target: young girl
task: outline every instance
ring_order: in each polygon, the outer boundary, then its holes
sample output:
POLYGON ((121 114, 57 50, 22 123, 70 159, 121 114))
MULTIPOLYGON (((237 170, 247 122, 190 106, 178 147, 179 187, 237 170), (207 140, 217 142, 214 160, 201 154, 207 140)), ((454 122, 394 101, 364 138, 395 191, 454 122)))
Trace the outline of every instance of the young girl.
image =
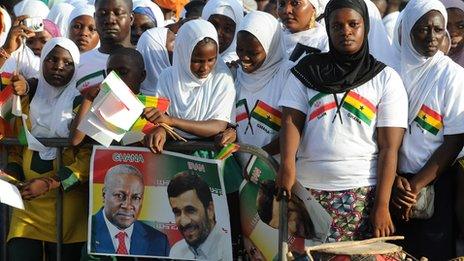
POLYGON ((235 52, 236 42, 236 34, 243 18, 243 9, 237 0, 209 0, 203 9, 202 14, 202 18, 212 23, 217 30, 219 42, 219 53, 224 62, 228 63, 229 62, 236 61, 238 58, 235 52))
MULTIPOLYGON (((183 137, 190 139, 207 138, 212 137, 225 130, 230 120, 235 97, 235 90, 233 80, 229 70, 222 60, 218 56, 218 43, 216 30, 212 24, 203 20, 192 20, 182 26, 177 35, 174 50, 173 65, 162 72, 159 79, 155 93, 156 96, 167 97, 172 101, 166 115, 153 108, 146 115, 147 119, 154 123, 165 123, 177 129, 183 137)), ((148 144, 157 152, 162 151, 166 138, 166 133, 163 127, 158 127, 152 136, 153 141, 148 144)))
MULTIPOLYGON (((22 152, 15 154, 10 151, 7 172, 15 174, 23 180, 25 184, 21 191, 25 206, 25 210, 13 209, 8 240, 9 260, 30 260, 55 259, 56 247, 56 200, 58 189, 64 189, 63 206, 63 258, 67 260, 79 260, 80 252, 84 242, 87 238, 87 189, 84 184, 88 178, 88 174, 90 151, 73 148, 65 148, 61 155, 65 166, 57 170, 57 155, 58 151, 54 148, 46 148, 39 151, 34 151, 25 147, 22 152)), ((79 93, 74 87, 76 68, 79 63, 79 49, 70 39, 59 37, 51 40, 45 44, 41 57, 41 69, 37 86, 30 86, 30 90, 37 90, 28 94, 32 99, 29 106, 23 108, 23 113, 30 116, 26 126, 35 138, 67 138, 69 134, 69 126, 73 117, 73 109, 79 102, 79 93)))
POLYGON ((247 14, 238 32, 237 53, 240 59, 241 69, 237 74, 236 86, 238 91, 236 106, 237 137, 240 142, 261 147, 271 155, 279 154, 279 141, 278 136, 280 128, 281 112, 278 103, 283 89, 282 87, 290 73, 290 68, 295 64, 288 60, 284 47, 282 31, 277 20, 269 14, 258 11, 247 14), (268 29, 266 31, 260 30, 264 27, 268 29))
POLYGON ((95 9, 94 5, 84 4, 80 4, 74 8, 69 17, 68 38, 72 40, 78 47, 81 53, 89 51, 97 47, 99 43, 99 36, 96 29, 95 20, 93 16, 95 9))
POLYGON ((278 185, 289 193, 296 179, 309 190, 333 218, 328 241, 354 240, 369 237, 372 233, 375 237, 393 235, 394 229, 388 208, 392 185, 396 171, 397 154, 406 126, 407 97, 400 78, 396 72, 375 59, 369 52, 368 35, 370 26, 367 8, 363 0, 332 0, 326 7, 325 21, 329 39, 330 51, 326 53, 309 55, 302 59, 293 69, 279 103, 283 108, 282 127, 280 139, 281 149, 281 162, 278 178, 278 185), (372 225, 370 230, 369 217, 372 225))
POLYGON ((399 166, 398 170, 401 175, 396 179, 392 203, 395 208, 402 213, 402 220, 397 223, 398 233, 405 236, 405 240, 401 243, 408 252, 415 256, 425 256, 431 260, 447 260, 455 257, 455 237, 456 229, 454 219, 454 180, 456 173, 451 166, 463 147, 464 139, 464 94, 462 86, 464 79, 464 69, 442 53, 438 49, 446 35, 447 13, 442 3, 436 0, 414 0, 407 5, 402 14, 401 31, 400 71, 408 94, 409 102, 409 111, 408 116, 409 128, 404 137, 399 156, 399 166), (427 219, 410 218, 411 210, 422 189, 427 186, 433 186, 435 197, 431 203, 434 207, 433 215, 427 219))

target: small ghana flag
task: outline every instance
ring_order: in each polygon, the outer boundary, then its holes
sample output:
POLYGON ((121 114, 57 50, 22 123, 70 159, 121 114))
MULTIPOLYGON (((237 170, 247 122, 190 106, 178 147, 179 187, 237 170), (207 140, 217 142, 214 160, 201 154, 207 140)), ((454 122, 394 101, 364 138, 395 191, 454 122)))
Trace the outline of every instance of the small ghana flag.
POLYGON ((437 134, 443 126, 442 120, 442 116, 438 113, 427 106, 423 104, 419 112, 414 121, 418 123, 421 127, 434 135, 438 135, 437 134))
POLYGON ((357 93, 350 91, 346 97, 343 103, 342 107, 350 112, 359 119, 369 125, 374 117, 376 113, 376 107, 368 100, 357 93))
MULTIPOLYGON (((143 103, 145 108, 148 107, 154 107, 158 109, 163 112, 165 112, 168 108, 170 104, 170 100, 166 98, 150 96, 141 95, 137 95, 137 98, 143 103)), ((130 131, 135 132, 142 132, 146 134, 150 133, 156 126, 152 123, 146 120, 145 118, 139 117, 132 127, 131 127, 130 131)))
POLYGON ((226 146, 216 155, 215 159, 223 160, 227 158, 233 153, 239 150, 240 148, 239 144, 231 143, 226 146))
POLYGON ((281 118, 282 112, 268 105, 262 101, 258 100, 255 107, 251 113, 251 117, 252 117, 268 126, 269 127, 276 131, 279 131, 281 126, 281 118))

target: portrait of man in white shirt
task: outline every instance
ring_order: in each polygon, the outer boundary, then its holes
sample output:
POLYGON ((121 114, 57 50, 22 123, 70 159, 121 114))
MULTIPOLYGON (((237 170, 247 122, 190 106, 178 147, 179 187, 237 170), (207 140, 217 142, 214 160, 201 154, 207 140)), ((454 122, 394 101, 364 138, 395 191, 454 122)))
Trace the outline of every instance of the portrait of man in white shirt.
POLYGON ((232 260, 232 255, 227 251, 230 250, 227 234, 216 222, 213 200, 209 186, 200 176, 186 171, 176 174, 169 184, 167 190, 170 205, 172 209, 177 227, 183 238, 172 246, 170 253, 170 257, 175 258, 183 258, 205 260, 232 260))

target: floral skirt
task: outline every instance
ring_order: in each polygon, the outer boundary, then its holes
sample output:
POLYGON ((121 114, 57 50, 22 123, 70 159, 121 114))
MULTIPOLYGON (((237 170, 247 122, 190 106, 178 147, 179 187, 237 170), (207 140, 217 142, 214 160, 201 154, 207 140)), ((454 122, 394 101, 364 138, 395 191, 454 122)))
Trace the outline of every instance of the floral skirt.
POLYGON ((370 186, 341 191, 324 191, 312 189, 308 190, 329 214, 333 219, 328 240, 328 242, 359 240, 365 239, 371 237, 371 228, 369 220, 370 212, 373 206, 375 193, 375 186, 370 186))

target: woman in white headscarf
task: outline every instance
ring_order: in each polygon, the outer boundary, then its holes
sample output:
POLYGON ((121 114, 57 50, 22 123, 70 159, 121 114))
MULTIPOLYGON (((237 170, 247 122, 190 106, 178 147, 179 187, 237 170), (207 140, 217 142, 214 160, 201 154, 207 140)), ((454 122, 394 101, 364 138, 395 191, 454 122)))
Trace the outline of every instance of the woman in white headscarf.
POLYGON ((448 55, 449 55, 451 59, 463 67, 464 67, 464 30, 463 26, 464 20, 464 1, 460 0, 441 0, 447 9, 448 17, 448 22, 447 29, 450 34, 451 40, 451 47, 448 55))
POLYGON ((40 59, 41 67, 37 86, 30 86, 28 97, 32 99, 30 105, 23 107, 23 114, 29 116, 27 120, 23 120, 27 128, 24 132, 29 145, 20 152, 10 152, 6 172, 17 176, 25 184, 21 189, 21 194, 27 211, 13 210, 10 229, 8 237, 9 260, 18 260, 52 259, 55 253, 56 243, 56 197, 58 188, 65 191, 63 199, 63 244, 62 257, 67 260, 79 260, 81 249, 86 239, 87 213, 82 210, 87 208, 86 188, 83 184, 87 181, 90 151, 72 148, 65 148, 62 153, 64 167, 57 169, 57 150, 53 148, 33 148, 32 136, 39 138, 67 138, 69 134, 69 126, 73 117, 74 104, 79 104, 79 93, 74 87, 75 76, 80 57, 78 48, 70 39, 59 37, 51 40, 45 45, 40 59))
POLYGON ((405 134, 399 156, 399 172, 403 176, 398 176, 394 188, 395 194, 391 202, 401 214, 402 220, 397 223, 398 233, 405 236, 404 246, 406 251, 416 256, 425 256, 431 260, 446 260, 455 257, 455 225, 453 221, 454 211, 453 181, 455 172, 451 167, 462 148, 464 140, 464 94, 462 86, 464 79, 464 69, 442 53, 439 48, 446 34, 447 13, 443 4, 437 0, 411 0, 403 11, 401 19, 401 29, 395 31, 401 33, 400 57, 401 61, 399 69, 408 94, 409 104, 409 111, 408 115, 409 129, 405 134), (411 216, 411 209, 415 210, 414 204, 420 197, 421 190, 428 186, 432 186, 435 192, 435 198, 428 204, 433 204, 434 209, 433 213, 423 211, 428 214, 427 219, 417 219, 417 215, 411 216))
POLYGON ((285 49, 291 60, 296 61, 300 59, 304 54, 311 53, 325 52, 328 51, 328 40, 325 28, 315 20, 324 12, 324 6, 321 0, 304 0, 300 1, 296 4, 291 0, 278 1, 277 11, 284 28, 285 49))
POLYGON ((141 53, 144 58, 144 60, 147 76, 141 87, 141 92, 148 95, 153 94, 157 85, 158 78, 163 70, 171 66, 173 47, 175 38, 175 34, 166 27, 162 27, 160 28, 153 28, 146 31, 140 38, 136 49, 141 53))
POLYGON ((133 12, 134 20, 131 26, 131 41, 133 45, 137 45, 139 39, 143 33, 149 29, 156 27, 164 27, 164 16, 160 8, 154 3, 149 0, 138 0, 134 1, 133 8, 133 12))
POLYGON ((70 4, 66 3, 57 3, 53 5, 53 6, 50 10, 49 15, 48 13, 47 19, 51 20, 53 22, 58 26, 60 30, 60 34, 63 36, 67 36, 68 26, 69 26, 68 19, 70 15, 74 8, 74 6, 70 4))
POLYGON ((277 20, 270 14, 258 11, 253 11, 246 16, 238 32, 237 51, 241 68, 237 71, 236 87, 238 93, 236 107, 237 136, 239 141, 261 147, 271 155, 279 155, 279 136, 281 110, 278 104, 284 84, 290 73, 290 68, 295 64, 288 60, 284 47, 283 33, 277 20), (260 112, 263 108, 272 115, 272 119, 264 119, 260 117, 260 112), (266 31, 260 30, 266 27, 266 31))
POLYGON ((76 6, 69 16, 68 20, 69 26, 67 34, 68 38, 72 40, 78 47, 81 53, 89 51, 99 46, 99 36, 96 29, 95 21, 94 17, 95 7, 89 4, 84 3, 76 6))
POLYGON ((219 41, 219 52, 221 57, 226 63, 229 62, 236 61, 238 58, 235 51, 236 45, 236 35, 241 23, 243 19, 243 8, 237 0, 210 0, 204 7, 202 13, 202 18, 212 23, 217 30, 219 41))
MULTIPOLYGON (((166 114, 155 113, 151 120, 155 123, 163 122, 179 130, 182 136, 189 139, 211 137, 223 131, 231 120, 231 115, 235 97, 235 90, 233 81, 230 71, 218 55, 218 44, 217 34, 213 25, 205 20, 193 20, 184 24, 179 31, 176 38, 172 66, 163 71, 158 80, 155 95, 169 98, 172 102, 166 114), (201 54, 200 49, 209 55, 201 54)), ((166 135, 163 128, 156 128, 154 149, 161 150, 164 143, 159 135, 166 135)))

